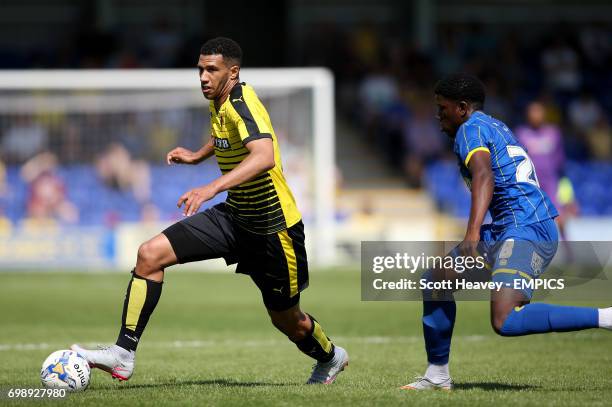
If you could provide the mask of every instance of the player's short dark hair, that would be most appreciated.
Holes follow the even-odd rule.
[[[435,86],[434,93],[454,101],[465,101],[473,104],[474,108],[479,109],[483,108],[485,100],[485,88],[483,84],[476,76],[466,73],[455,73],[442,78]]]
[[[222,55],[224,59],[231,60],[238,65],[241,65],[242,61],[242,52],[241,48],[237,42],[229,38],[223,37],[217,37],[207,41],[207,42],[203,44],[200,50],[200,55]]]

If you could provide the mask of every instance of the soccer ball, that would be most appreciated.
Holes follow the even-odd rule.
[[[88,362],[76,352],[69,350],[58,350],[49,355],[43,363],[40,375],[43,386],[49,388],[60,388],[69,391],[81,391],[86,389],[89,384],[90,378],[90,370]]]

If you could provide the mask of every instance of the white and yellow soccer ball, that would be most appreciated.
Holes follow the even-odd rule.
[[[58,350],[49,355],[43,363],[40,375],[43,386],[49,388],[54,388],[65,389],[71,392],[85,390],[89,384],[90,378],[90,368],[88,362],[76,352],[69,350]]]

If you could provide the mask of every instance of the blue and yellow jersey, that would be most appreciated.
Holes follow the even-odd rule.
[[[454,151],[458,158],[461,173],[467,185],[471,188],[471,176],[467,166],[473,154],[478,151],[488,151],[491,156],[491,161],[494,178],[494,190],[489,209],[493,227],[519,227],[547,220],[559,216],[556,209],[547,195],[539,186],[535,169],[524,147],[517,141],[512,132],[504,123],[477,110],[464,124],[459,127],[455,137]]]
[[[241,227],[251,232],[259,234],[272,234],[288,228],[300,221],[301,215],[283,174],[279,146],[268,113],[251,86],[239,82],[232,90],[228,98],[217,111],[212,100],[210,104],[211,120],[211,132],[214,144],[216,158],[222,173],[227,173],[237,166],[248,156],[249,152],[245,145],[251,141],[263,138],[272,138],[274,149],[275,167],[251,180],[229,190],[226,202],[236,223]]]

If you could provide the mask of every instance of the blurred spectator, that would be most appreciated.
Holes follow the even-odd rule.
[[[548,195],[557,208],[559,203],[556,200],[559,179],[563,171],[565,163],[565,156],[563,146],[563,141],[559,127],[555,125],[550,124],[545,121],[545,110],[541,102],[532,102],[527,106],[526,113],[527,124],[517,128],[515,134],[520,143],[525,146],[531,159],[535,167],[538,180],[541,187]]]
[[[371,117],[377,115],[395,102],[398,98],[399,94],[397,81],[388,71],[380,67],[363,79],[360,86],[359,91],[360,102],[367,115]]]
[[[31,116],[25,115],[17,115],[14,119],[10,128],[3,135],[1,144],[3,156],[7,162],[22,162],[40,152],[47,147],[48,141],[48,137],[47,130],[41,125],[33,121]]]
[[[545,121],[550,124],[558,125],[560,126],[563,122],[563,117],[562,112],[560,108],[555,101],[551,93],[546,91],[545,91],[540,95],[539,100],[543,107],[545,111]]]
[[[587,132],[597,124],[602,114],[602,109],[591,93],[587,91],[583,91],[578,98],[574,99],[568,106],[568,115],[570,123],[578,133],[583,134]]]
[[[150,124],[152,129],[148,138],[149,150],[147,158],[152,161],[163,161],[167,153],[178,144],[179,137],[178,128],[179,124],[174,120],[177,116],[172,113],[167,111],[163,113],[156,113],[153,118]]]
[[[346,216],[337,231],[337,239],[340,247],[354,258],[360,256],[359,247],[350,243],[356,241],[381,241],[389,238],[385,235],[390,229],[389,218],[382,215],[380,210],[378,210],[375,200],[370,197],[364,197],[360,201],[355,203],[356,207],[351,209],[350,213]]]
[[[283,165],[283,172],[294,196],[299,205],[300,211],[305,220],[311,219],[313,209],[310,204],[312,201],[312,196],[311,183],[309,179],[312,173],[312,169],[309,162],[310,158],[308,154],[304,154],[304,149],[296,148],[291,144],[286,136],[286,133],[282,128],[275,131],[282,149]]]
[[[83,145],[85,144],[81,133],[82,129],[77,123],[72,120],[63,120],[58,127],[58,133],[55,138],[54,146],[57,149],[53,150],[58,152],[58,156],[61,157],[62,163],[64,165],[81,161],[84,158],[83,153]]]
[[[391,166],[400,168],[403,165],[405,145],[406,145],[404,133],[406,132],[406,127],[410,121],[411,113],[406,103],[399,99],[397,99],[377,115],[374,123],[370,123],[371,127],[371,135],[375,140],[376,146],[385,153],[387,160]]]
[[[362,126],[365,130],[366,138],[369,142],[375,142],[376,146],[389,153],[388,145],[394,145],[393,140],[398,139],[397,134],[389,130],[389,123],[386,123],[384,115],[385,111],[392,110],[397,103],[399,96],[398,84],[395,78],[391,75],[389,71],[381,66],[370,75],[364,78],[359,88],[359,100],[362,112],[360,119],[362,120]],[[399,151],[396,147],[394,151]]]
[[[612,162],[612,129],[607,118],[603,116],[601,116],[595,126],[588,131],[586,135],[586,139],[590,154],[593,159],[605,162]]]
[[[535,168],[539,185],[548,195],[559,212],[559,216],[556,220],[563,238],[565,237],[565,225],[567,218],[577,214],[577,205],[573,197],[573,192],[569,195],[565,190],[573,190],[569,179],[565,177],[565,157],[563,145],[563,140],[560,130],[557,126],[546,123],[544,106],[538,101],[528,104],[526,113],[527,124],[516,129],[515,133],[518,139],[526,148]],[[564,187],[564,193],[560,194],[559,189],[560,184]],[[559,197],[568,197],[562,199]]]
[[[439,158],[445,146],[445,136],[441,133],[432,108],[432,104],[428,100],[423,98],[415,104],[412,118],[405,127],[404,134],[405,154],[403,163],[405,176],[409,186],[416,188],[420,188],[425,164]]]
[[[27,162],[23,166],[21,170],[21,177],[29,186],[28,200],[27,205],[27,215],[31,223],[45,224],[52,221],[73,224],[78,222],[79,216],[76,206],[67,199],[66,187],[64,183],[59,177],[56,172],[58,164],[56,156],[49,152],[44,152],[33,157]]]
[[[577,92],[581,84],[581,76],[578,55],[567,42],[561,36],[556,36],[551,45],[543,50],[541,59],[545,77],[548,83],[549,88],[554,92]]]
[[[112,143],[106,149],[96,160],[96,169],[103,182],[109,187],[122,192],[131,192],[139,203],[149,202],[151,195],[151,179],[149,166],[145,161],[139,160],[133,160],[127,150],[123,145],[116,143]]]
[[[141,221],[145,223],[152,223],[159,222],[161,218],[161,214],[159,208],[153,203],[150,202],[143,205],[141,209]]]

